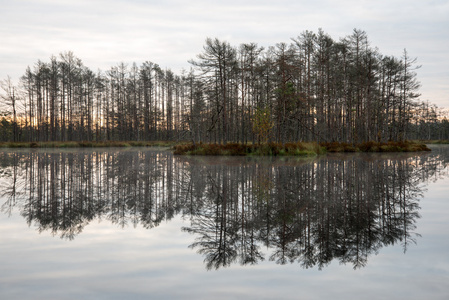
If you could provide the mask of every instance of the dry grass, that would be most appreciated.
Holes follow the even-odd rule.
[[[161,141],[101,141],[97,142],[89,141],[83,141],[79,142],[71,141],[66,142],[0,142],[0,148],[83,148],[106,147],[171,147],[176,144],[175,142]]]
[[[301,142],[281,144],[279,143],[257,144],[256,145],[235,143],[219,144],[205,144],[201,143],[194,146],[193,144],[180,144],[175,142],[161,141],[108,141],[92,142],[88,141],[76,142],[4,142],[0,143],[0,148],[82,148],[105,147],[172,147],[175,154],[203,155],[242,156],[250,155],[257,156],[312,156],[329,152],[408,152],[431,151],[424,143],[415,141],[406,141],[381,143],[370,141],[354,145],[347,143],[333,142],[329,143]]]
[[[447,140],[423,140],[413,141],[417,143],[428,144],[449,144],[449,140],[445,139]]]
[[[321,145],[326,148],[327,152],[409,152],[432,151],[423,143],[414,142],[408,141],[391,142],[381,143],[372,141],[368,141],[356,145],[352,145],[347,143],[331,142],[333,143],[322,143]]]
[[[174,151],[174,154],[181,155],[209,155],[232,156],[265,156],[313,156],[324,153],[324,148],[320,147],[317,143],[301,143],[288,143],[284,145],[276,143],[261,144],[255,145],[248,145],[236,143],[229,143],[225,145],[221,144],[205,144],[201,143],[196,145],[190,144],[177,145],[173,147]]]

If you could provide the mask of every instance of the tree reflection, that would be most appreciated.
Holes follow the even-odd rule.
[[[384,246],[400,243],[405,252],[410,243],[416,243],[416,221],[419,217],[419,204],[426,181],[447,175],[448,155],[435,150],[432,154],[399,155],[331,155],[310,161],[278,160],[263,158],[202,158],[174,157],[170,152],[147,150],[107,151],[0,151],[3,212],[10,213],[17,207],[30,226],[36,226],[39,232],[48,231],[65,239],[74,239],[93,219],[107,219],[121,227],[142,225],[149,230],[181,214],[188,224],[182,230],[193,235],[194,240],[190,246],[203,256],[207,269],[216,269],[238,263],[242,265],[255,264],[265,259],[281,264],[297,262],[304,268],[317,267],[321,269],[334,260],[350,264],[355,268],[366,266],[370,254],[376,253]]]

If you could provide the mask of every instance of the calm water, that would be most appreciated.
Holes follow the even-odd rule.
[[[34,150],[0,150],[0,299],[230,299],[234,298],[257,299],[449,299],[449,147],[434,145],[432,153],[383,155],[379,154],[330,155],[314,159],[183,157],[173,156],[170,152],[152,149],[98,149],[82,151]]]

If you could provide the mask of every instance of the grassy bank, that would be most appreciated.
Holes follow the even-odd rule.
[[[367,142],[356,145],[336,142],[330,143],[303,143],[299,142],[295,143],[286,143],[285,145],[274,143],[255,145],[249,145],[234,143],[229,143],[225,145],[219,144],[187,144],[177,145],[173,147],[175,155],[209,155],[232,156],[260,155],[279,156],[312,156],[326,153],[327,152],[408,152],[431,151],[425,144],[405,141],[406,142],[391,142],[385,143]]]
[[[159,141],[111,141],[91,142],[87,141],[77,142],[69,141],[71,142],[0,142],[0,148],[82,148],[105,147],[171,147],[177,144],[175,142]]]
[[[258,144],[253,145],[251,144],[227,143],[226,145],[218,144],[180,144],[175,142],[163,141],[109,141],[93,142],[84,141],[80,142],[0,142],[0,148],[82,148],[105,147],[172,147],[175,154],[184,155],[210,155],[233,156],[244,156],[248,155],[259,156],[265,155],[270,156],[313,156],[330,152],[404,152],[431,151],[424,143],[413,141],[380,143],[372,142],[367,142],[356,145],[338,142],[326,143],[307,142],[287,143],[283,145],[278,143]],[[443,141],[438,142],[443,144]]]
[[[411,141],[391,142],[382,143],[370,141],[354,145],[347,143],[334,142],[330,143],[321,143],[320,145],[324,147],[328,152],[411,152],[432,151],[423,143],[415,142]]]
[[[431,144],[449,144],[449,140],[417,140],[419,141],[414,141],[418,143]]]
[[[288,143],[283,146],[280,144],[272,143],[266,144],[248,145],[236,143],[229,143],[225,145],[219,144],[204,144],[200,143],[195,145],[191,144],[178,145],[174,146],[174,153],[180,155],[210,155],[233,156],[245,156],[249,155],[260,156],[264,155],[275,156],[316,156],[314,155],[325,153],[325,149],[316,143],[301,143]]]

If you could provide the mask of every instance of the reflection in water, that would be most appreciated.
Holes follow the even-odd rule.
[[[67,239],[74,239],[92,219],[106,219],[121,226],[141,224],[149,229],[179,214],[188,221],[183,230],[192,234],[194,240],[190,247],[203,254],[207,269],[228,266],[234,263],[254,264],[266,258],[280,264],[295,262],[306,268],[317,266],[321,268],[335,259],[343,263],[351,263],[355,269],[365,265],[369,256],[384,246],[401,242],[405,251],[417,236],[415,223],[419,215],[419,204],[425,181],[447,175],[447,157],[438,154],[446,148],[437,148],[430,154],[400,155],[336,155],[310,161],[278,160],[263,158],[203,158],[175,157],[170,152],[149,150],[108,150],[72,152],[42,151],[0,151],[0,188],[4,202],[1,207],[2,212],[12,214],[16,207],[29,224],[37,226],[39,232],[48,231]]]

